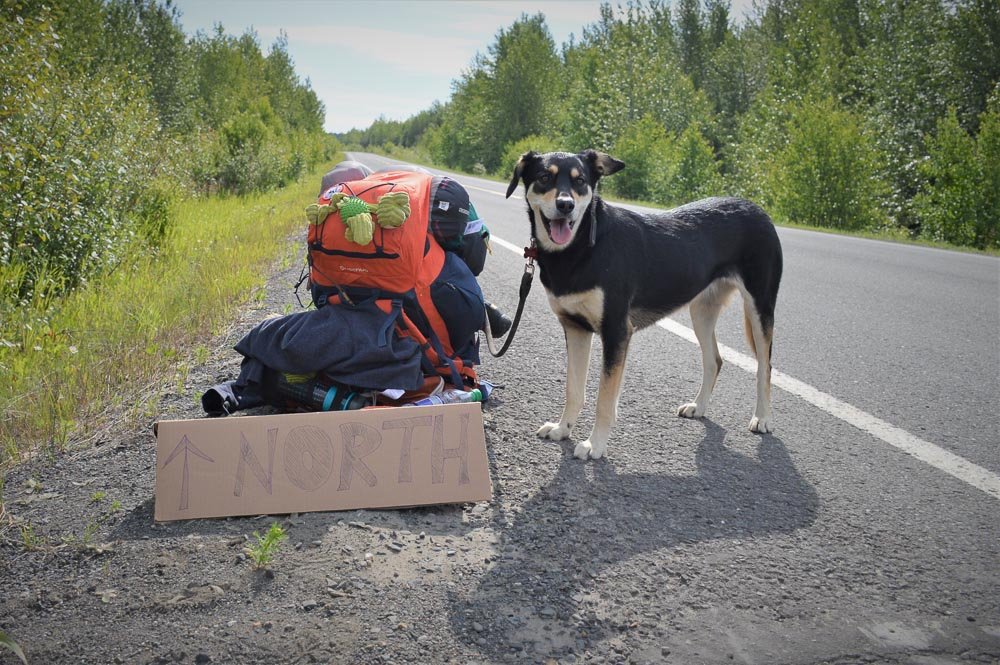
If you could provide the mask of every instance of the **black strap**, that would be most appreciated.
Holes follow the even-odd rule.
[[[589,238],[589,243],[590,247],[594,247],[596,243],[597,205],[598,200],[597,197],[597,187],[595,184],[594,195],[590,206],[591,216],[590,220],[591,224]]]
[[[498,358],[504,355],[510,346],[517,330],[531,285],[533,277],[533,264],[529,268],[527,265],[524,274],[523,272],[520,288],[519,301],[514,319],[510,330],[502,347],[499,351],[494,351],[492,339],[492,333],[490,328],[488,315],[485,322],[487,345],[489,351],[492,356]]]

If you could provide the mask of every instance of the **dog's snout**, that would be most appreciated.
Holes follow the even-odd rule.
[[[559,212],[565,214],[571,213],[575,206],[574,199],[570,196],[559,195],[556,200],[556,207]]]

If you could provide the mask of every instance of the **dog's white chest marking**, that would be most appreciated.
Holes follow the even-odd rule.
[[[604,305],[604,291],[598,287],[590,290],[556,297],[551,292],[546,291],[551,308],[558,317],[566,316],[585,320],[593,330],[599,331],[603,317]]]

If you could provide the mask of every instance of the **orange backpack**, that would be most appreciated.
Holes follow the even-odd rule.
[[[374,206],[384,194],[404,192],[408,195],[410,212],[402,224],[395,228],[384,228],[375,221],[372,241],[364,246],[347,239],[347,226],[338,210],[310,225],[307,239],[310,286],[316,307],[373,298],[378,307],[388,314],[401,303],[401,324],[396,325],[398,334],[415,339],[422,348],[424,375],[440,375],[458,387],[479,385],[472,363],[457,356],[446,326],[430,295],[430,286],[441,272],[445,259],[445,252],[429,232],[429,221],[432,175],[406,171],[391,171],[373,174],[362,180],[341,183],[322,193],[318,202],[320,206],[330,204],[332,195],[339,192],[358,198]]]

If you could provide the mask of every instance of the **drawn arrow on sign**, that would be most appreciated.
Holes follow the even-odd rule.
[[[166,468],[182,450],[184,453],[184,458],[181,495],[179,510],[188,510],[189,486],[189,477],[188,454],[189,451],[195,455],[207,461],[214,463],[214,460],[200,450],[184,435],[179,443],[163,463],[162,468]]]

